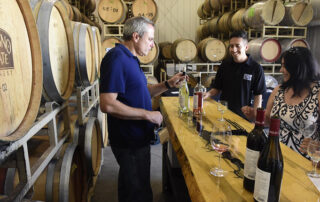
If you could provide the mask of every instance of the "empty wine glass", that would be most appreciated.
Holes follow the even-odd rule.
[[[219,177],[223,177],[224,176],[226,171],[225,171],[222,169],[221,168],[220,159],[221,161],[221,154],[229,149],[230,142],[231,140],[231,136],[230,127],[228,127],[224,124],[216,124],[215,126],[214,124],[213,130],[210,136],[210,142],[213,149],[219,153],[219,160],[218,167],[212,168],[210,169],[210,173],[215,176]]]
[[[314,178],[319,178],[320,176],[319,172],[318,174],[317,171],[317,165],[320,160],[320,142],[317,138],[317,140],[310,140],[307,151],[308,153],[308,154],[313,162],[313,164],[314,166],[312,171],[307,172],[307,175]]]
[[[224,100],[220,100],[217,105],[217,110],[220,111],[221,115],[221,118],[217,120],[224,122],[225,120],[223,117],[224,112],[228,109],[228,102]]]
[[[300,125],[299,123],[299,133],[306,138],[310,138],[316,130],[317,128],[317,124],[316,122],[312,122],[309,124],[308,124],[304,122],[303,121]]]

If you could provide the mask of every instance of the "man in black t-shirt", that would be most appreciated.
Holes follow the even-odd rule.
[[[248,49],[248,44],[247,33],[244,31],[237,31],[231,34],[230,39],[229,52],[232,57],[223,60],[218,70],[214,81],[212,84],[212,89],[206,93],[204,97],[205,99],[212,96],[215,96],[221,93],[220,100],[226,100],[228,103],[228,108],[237,114],[245,118],[245,117],[241,110],[242,106],[253,106],[255,113],[258,106],[260,108],[262,101],[262,95],[266,90],[265,79],[263,70],[261,66],[251,58],[251,56],[246,54],[246,50]],[[252,98],[255,100],[251,103]]]

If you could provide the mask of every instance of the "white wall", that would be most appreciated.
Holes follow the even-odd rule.
[[[157,4],[158,8],[158,19],[156,23],[155,42],[162,42],[167,41],[172,42],[179,38],[184,38],[194,40],[195,42],[196,30],[199,25],[199,18],[197,15],[197,10],[199,6],[205,0],[154,0]]]

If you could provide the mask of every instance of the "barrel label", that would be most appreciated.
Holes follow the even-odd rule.
[[[119,8],[116,8],[111,6],[105,7],[104,5],[103,9],[104,11],[109,12],[118,13],[119,12]]]
[[[150,19],[152,19],[154,17],[154,13],[150,12],[146,12],[148,13],[138,13],[138,16],[141,16],[146,17]]]
[[[11,38],[8,34],[7,32],[0,28],[0,70],[5,69],[13,69],[14,67],[13,59],[12,46],[12,42]]]

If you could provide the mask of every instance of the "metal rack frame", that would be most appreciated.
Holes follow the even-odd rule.
[[[25,196],[29,191],[37,179],[47,166],[51,160],[66,140],[70,135],[70,124],[66,124],[64,131],[59,141],[58,136],[56,118],[59,112],[64,112],[64,123],[70,123],[69,118],[67,102],[60,106],[54,102],[49,102],[45,104],[45,113],[39,117],[37,121],[33,125],[27,133],[20,139],[12,143],[4,149],[0,151],[0,161],[1,167],[17,167],[19,171],[19,183],[13,191],[9,196],[4,196],[0,201],[20,202]],[[48,125],[48,133],[49,137],[50,145],[42,155],[32,167],[30,165],[28,149],[28,141],[33,137],[46,125]]]
[[[123,30],[124,24],[104,24],[103,27],[104,37],[114,36],[121,37],[123,36]],[[111,31],[116,33],[112,34],[112,33],[107,33],[107,30],[109,30],[109,32]]]
[[[267,64],[260,64],[264,70],[264,74],[267,75],[272,75],[272,76],[277,75],[281,75],[283,74],[279,72],[279,70],[281,66],[281,64],[272,63],[270,64],[265,63]],[[265,70],[267,68],[271,68],[271,71]]]
[[[99,99],[99,80],[96,80],[91,86],[87,87],[84,89],[81,87],[77,87],[77,109],[79,114],[78,119],[79,124],[82,125],[84,124],[86,117],[89,113],[92,108],[98,103]]]
[[[154,65],[153,64],[145,65],[147,64],[143,65],[140,65],[143,70],[144,73],[146,77],[150,76],[154,76]]]
[[[283,26],[270,26],[264,25],[261,30],[258,30],[250,28],[248,29],[248,33],[249,39],[258,37],[256,36],[259,35],[261,36],[259,37],[266,38],[304,38],[304,40],[307,36],[307,27],[303,27]]]

